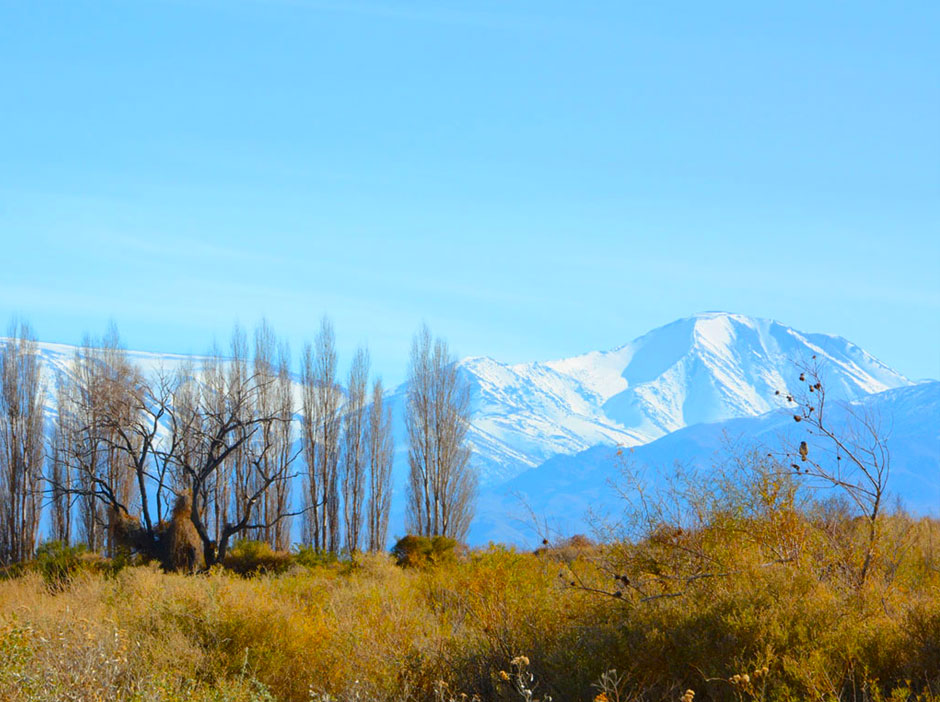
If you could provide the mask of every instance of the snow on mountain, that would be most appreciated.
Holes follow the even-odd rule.
[[[572,454],[598,444],[642,445],[691,424],[758,415],[783,406],[783,397],[774,393],[792,385],[798,372],[794,363],[816,355],[823,365],[832,398],[852,400],[874,392],[910,385],[910,381],[842,337],[802,333],[774,321],[712,311],[675,321],[612,351],[590,353],[562,360],[507,365],[488,358],[469,358],[460,362],[461,371],[470,384],[474,416],[470,437],[483,484],[503,482],[557,454]]]
[[[72,365],[79,347],[64,344],[45,342],[37,342],[42,368],[42,375],[45,392],[45,408],[50,417],[56,414],[56,389],[61,381],[71,376]],[[126,351],[127,358],[145,374],[151,376],[161,371],[170,373],[188,364],[192,364],[197,370],[206,357],[179,354],[144,352],[146,351]]]
[[[600,398],[577,379],[542,363],[507,365],[488,358],[469,358],[460,362],[460,370],[470,387],[473,418],[469,434],[475,462],[485,483],[506,479],[557,454],[571,454],[600,443],[639,444],[650,440],[646,435],[633,431],[605,415]]]
[[[671,433],[651,443],[624,450],[601,444],[575,455],[558,455],[502,484],[490,486],[479,494],[477,514],[468,540],[474,545],[495,541],[531,546],[539,542],[538,526],[547,527],[555,534],[589,533],[601,521],[614,522],[627,505],[616,486],[625,484],[622,473],[626,466],[641,473],[651,488],[661,485],[677,463],[701,471],[703,476],[721,470],[731,453],[750,449],[777,450],[782,446],[797,446],[801,440],[819,441],[806,435],[806,427],[792,422],[792,413],[779,409],[763,415],[690,426]],[[919,514],[940,514],[940,381],[931,381],[893,389],[856,400],[850,406],[876,418],[886,438],[891,457],[888,492]],[[848,420],[845,411],[833,408],[832,422],[838,428],[845,427]]]

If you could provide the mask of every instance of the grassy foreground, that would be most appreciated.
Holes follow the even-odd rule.
[[[569,545],[532,554],[495,547],[469,553],[433,567],[400,568],[387,556],[364,556],[351,563],[291,567],[282,574],[245,577],[221,570],[198,576],[166,574],[150,566],[85,570],[58,584],[36,570],[0,581],[0,700],[463,700],[610,700],[877,700],[940,700],[940,523],[896,514],[883,519],[876,566],[863,584],[853,580],[854,520],[777,508],[764,514],[711,514],[706,525],[693,531],[661,530],[640,541],[606,547]],[[783,543],[792,558],[773,558]]]

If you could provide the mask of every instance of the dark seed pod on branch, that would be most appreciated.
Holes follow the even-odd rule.
[[[796,422],[800,422],[802,421],[802,417],[798,415],[794,415],[794,419]]]

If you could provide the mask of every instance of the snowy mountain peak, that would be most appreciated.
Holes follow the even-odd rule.
[[[840,336],[801,333],[776,321],[722,312],[707,312],[677,320],[610,351],[595,351],[563,360],[507,365],[485,357],[462,360],[461,370],[470,381],[474,405],[473,439],[484,480],[498,482],[553,455],[572,453],[600,443],[643,444],[689,425],[763,414],[782,405],[783,397],[774,394],[791,386],[797,374],[795,363],[816,356],[821,361],[831,398],[852,400],[871,393],[911,384],[909,380]]]

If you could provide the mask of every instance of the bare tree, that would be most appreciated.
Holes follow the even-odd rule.
[[[167,566],[193,568],[198,564],[209,566],[224,559],[229,541],[240,534],[274,534],[277,524],[294,516],[285,509],[277,509],[277,497],[296,476],[290,472],[295,455],[280,455],[284,433],[278,424],[291,422],[288,410],[272,401],[272,413],[261,412],[258,397],[279,383],[279,376],[248,374],[236,331],[233,360],[209,356],[200,376],[187,366],[177,374],[157,373],[154,377],[123,385],[124,396],[118,401],[104,402],[93,393],[102,392],[100,383],[92,383],[74,395],[91,395],[83,402],[94,409],[92,425],[82,425],[76,434],[85,444],[91,435],[98,455],[113,455],[130,477],[127,485],[117,482],[94,461],[89,461],[85,450],[78,450],[80,478],[67,485],[53,479],[53,493],[61,491],[78,497],[94,507],[94,515],[106,514],[110,542],[161,559]],[[86,408],[80,407],[77,420],[90,415]]]
[[[799,390],[787,394],[787,401],[794,406],[794,420],[806,427],[809,437],[785,455],[790,468],[816,486],[839,488],[865,518],[866,532],[865,545],[857,572],[857,582],[860,588],[867,578],[880,536],[880,517],[883,511],[890,471],[890,455],[887,443],[887,435],[878,416],[862,407],[842,402],[837,408],[844,420],[839,423],[833,422],[833,408],[827,403],[826,390],[819,361],[814,354],[809,362],[799,364]]]
[[[196,443],[199,448],[177,459],[192,495],[191,520],[202,542],[205,564],[211,565],[224,559],[230,539],[239,534],[270,533],[278,523],[293,517],[295,513],[264,508],[266,498],[284,491],[296,475],[290,471],[296,455],[272,459],[279,449],[279,430],[263,431],[272,424],[289,422],[275,406],[273,414],[262,414],[257,411],[256,396],[264,387],[263,382],[276,383],[276,378],[265,381],[233,373],[224,385],[224,398],[215,397],[218,388],[205,388],[198,406],[187,415],[177,417],[174,423],[179,434]],[[223,506],[213,504],[219,481],[218,469],[235,455],[242,464],[235,467],[245,475],[235,472],[235,503],[228,517]],[[221,521],[213,531],[205,518],[214,511]]]
[[[324,540],[321,528],[324,505],[321,497],[322,489],[319,471],[317,439],[319,435],[319,418],[317,411],[318,391],[315,378],[316,373],[312,346],[308,342],[303,349],[301,377],[302,381],[301,434],[305,465],[304,504],[306,509],[303,526],[303,541],[311,545],[318,551],[322,549]]]
[[[101,406],[99,387],[99,375],[94,357],[94,346],[92,340],[86,336],[81,347],[77,349],[71,366],[68,407],[73,416],[68,425],[74,432],[67,443],[73,452],[70,458],[74,468],[78,499],[79,517],[79,538],[92,550],[99,550],[103,544],[103,524],[105,520],[101,504],[94,497],[96,481],[99,475],[101,462],[99,441]]]
[[[290,371],[291,356],[288,344],[284,341],[279,347],[278,369],[276,387],[277,391],[275,408],[276,423],[274,440],[277,446],[275,463],[275,470],[286,475],[297,455],[294,446],[294,405],[293,384]],[[268,523],[274,520],[275,527],[271,535],[272,543],[277,549],[286,550],[290,547],[292,518],[277,519],[278,515],[288,514],[290,510],[291,488],[292,481],[276,481],[270,500],[266,502]]]
[[[362,528],[365,482],[365,470],[366,452],[365,435],[366,423],[365,418],[367,386],[369,370],[369,358],[368,351],[360,347],[355,353],[350,370],[347,388],[347,395],[343,417],[343,445],[342,476],[343,512],[345,532],[346,551],[351,554],[359,551]]]
[[[205,360],[200,378],[196,377],[195,369],[190,369],[174,400],[177,411],[174,418],[174,436],[179,436],[181,454],[175,463],[175,491],[179,492],[187,488],[188,480],[182,469],[183,465],[199,465],[206,460],[205,452],[210,448],[203,438],[219,427],[211,427],[214,418],[225,417],[229,381],[226,367],[217,348],[213,347]],[[206,480],[205,512],[204,517],[206,528],[215,543],[219,542],[233,502],[235,456],[230,460],[222,461]]]
[[[305,500],[307,518],[304,529],[304,540],[318,550],[338,552],[340,543],[339,520],[338,459],[339,449],[341,392],[336,381],[336,356],[333,326],[327,317],[323,317],[313,348],[308,345],[304,351],[302,374],[303,390],[302,425],[303,447],[307,465]]]
[[[105,506],[93,496],[103,486],[115,496],[115,502],[126,505],[130,503],[135,477],[124,460],[120,437],[135,420],[135,403],[133,398],[139,394],[142,377],[139,370],[129,362],[120,341],[117,329],[112,322],[101,341],[94,341],[87,337],[77,351],[67,375],[60,378],[59,415],[53,453],[60,452],[54,463],[53,498],[66,482],[75,484],[69,491],[78,496],[80,536],[92,550],[111,549],[112,545],[107,533],[108,517]],[[62,472],[65,465],[69,466],[69,476]]]
[[[43,397],[38,350],[33,333],[27,323],[11,323],[9,337],[0,346],[0,561],[7,562],[21,561],[32,556],[35,546],[40,514],[40,484],[44,460],[43,443]]]
[[[414,338],[409,369],[405,418],[409,441],[408,530],[424,535],[442,535],[460,539],[464,538],[472,518],[476,488],[476,476],[469,462],[470,452],[466,439],[470,418],[469,390],[459,377],[455,358],[451,356],[446,342],[439,338],[434,341],[426,324]]]
[[[162,524],[163,492],[167,490],[169,458],[176,452],[175,435],[163,442],[160,437],[164,422],[173,406],[175,378],[160,372],[150,383],[134,368],[131,376],[135,381],[108,384],[108,369],[95,364],[102,356],[96,353],[81,356],[73,366],[77,373],[61,379],[59,410],[52,446],[53,467],[47,478],[54,507],[53,530],[66,536],[70,533],[69,503],[75,498],[79,500],[85,536],[90,545],[100,547],[106,542],[112,553],[119,549],[132,548],[153,556],[158,556]]]
[[[51,485],[50,516],[52,538],[67,545],[71,543],[72,535],[72,457],[74,453],[72,442],[76,433],[73,426],[73,415],[69,401],[69,386],[67,380],[60,378],[56,390],[56,413],[51,435],[48,468],[50,473],[49,480]]]
[[[391,408],[386,406],[384,400],[384,390],[381,380],[376,380],[373,387],[365,441],[368,458],[368,468],[369,496],[367,510],[368,549],[373,552],[384,550],[387,538],[388,520],[391,502],[391,476],[393,456],[393,444]]]
[[[267,359],[273,359],[274,336],[270,329],[259,333],[261,349],[253,373],[248,373],[246,345],[242,334],[236,328],[230,359],[209,358],[197,393],[190,388],[179,394],[181,402],[173,402],[168,410],[172,429],[166,443],[154,449],[158,460],[172,463],[186,493],[191,495],[190,514],[194,530],[202,543],[203,559],[207,567],[224,559],[231,539],[242,534],[267,538],[277,546],[286,546],[288,520],[297,514],[288,510],[289,485],[296,476],[291,470],[296,457],[290,446],[291,409],[287,350],[282,345],[276,373]]]
[[[248,457],[248,432],[250,425],[249,418],[255,414],[255,405],[267,390],[267,384],[256,385],[248,367],[248,342],[246,332],[236,324],[230,343],[230,357],[225,361],[227,387],[222,402],[230,405],[228,411],[237,413],[242,421],[235,431],[238,436],[238,446],[232,451],[227,460],[231,468],[232,489],[234,500],[232,517],[235,522],[239,521],[252,509],[248,502],[256,487],[252,480],[254,476]]]
[[[254,378],[257,386],[256,401],[256,411],[263,419],[254,439],[255,446],[269,446],[267,451],[259,452],[263,465],[262,470],[254,472],[253,476],[256,481],[263,480],[263,476],[283,472],[292,452],[291,440],[293,411],[289,370],[290,357],[289,348],[285,343],[278,344],[275,333],[264,319],[256,330],[255,337]],[[271,484],[263,496],[260,508],[264,523],[271,524],[254,535],[270,544],[275,549],[285,550],[289,547],[290,519],[275,519],[276,515],[288,512],[290,482],[278,480]]]

